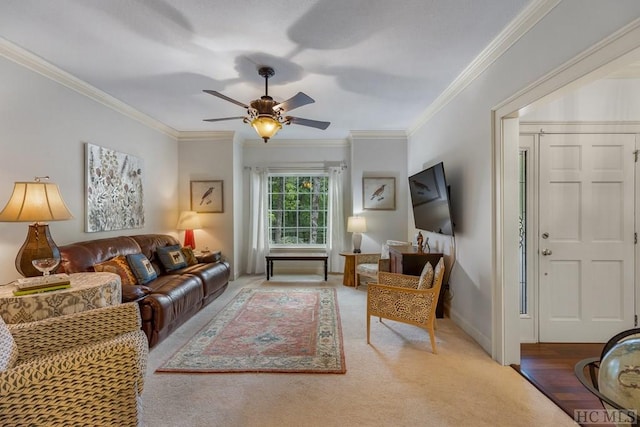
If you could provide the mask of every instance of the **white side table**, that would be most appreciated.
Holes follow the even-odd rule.
[[[70,273],[70,288],[54,291],[18,296],[14,296],[13,292],[16,288],[15,282],[0,287],[0,315],[7,324],[25,323],[69,314],[102,307],[121,304],[121,279],[117,274],[105,272]]]

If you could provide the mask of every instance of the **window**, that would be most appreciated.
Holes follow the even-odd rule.
[[[527,198],[528,155],[528,150],[521,149],[519,156],[519,216],[518,220],[519,224],[519,250],[520,262],[519,266],[520,276],[520,315],[528,314],[528,286],[527,279],[528,275],[527,254],[527,218],[528,214],[527,209]]]
[[[281,245],[286,246],[325,246],[327,239],[327,228],[328,176],[322,172],[317,174],[270,174],[268,183],[269,195],[268,225],[269,229],[269,244],[273,246]]]

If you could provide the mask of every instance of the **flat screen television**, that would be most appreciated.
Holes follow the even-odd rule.
[[[408,178],[415,225],[417,229],[448,235],[453,235],[453,225],[451,217],[449,194],[449,188],[446,181],[444,167],[442,162],[439,163],[411,176]]]

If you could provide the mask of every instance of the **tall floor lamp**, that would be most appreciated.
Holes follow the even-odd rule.
[[[363,217],[353,216],[348,218],[347,227],[347,232],[352,232],[354,236],[352,236],[354,248],[353,253],[361,253],[361,249],[362,233],[367,231],[366,223],[366,219]]]
[[[0,222],[33,222],[29,227],[26,239],[16,256],[15,265],[19,273],[27,278],[43,274],[33,266],[32,261],[36,259],[55,258],[59,263],[60,257],[60,251],[50,235],[48,224],[43,221],[55,221],[72,219],[73,217],[62,198],[58,187],[55,183],[42,181],[50,178],[46,177],[36,177],[33,182],[15,182],[13,192],[7,204],[0,213]]]
[[[188,246],[195,250],[196,245],[195,241],[194,230],[202,228],[201,222],[197,212],[193,211],[184,211],[180,214],[177,226],[177,230],[185,230],[185,238],[183,246],[187,247]]]

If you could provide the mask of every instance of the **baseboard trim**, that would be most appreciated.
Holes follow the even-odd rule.
[[[469,335],[484,349],[487,354],[491,355],[491,350],[492,346],[491,342],[491,338],[483,334],[475,327],[458,313],[456,310],[451,309],[450,313],[450,317],[452,321]]]

